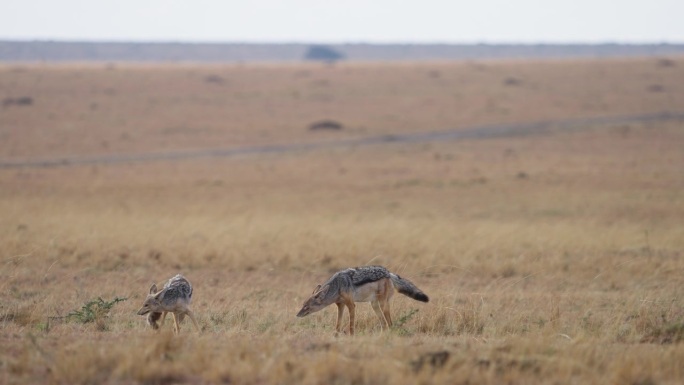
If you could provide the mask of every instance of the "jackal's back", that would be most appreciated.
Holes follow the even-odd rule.
[[[178,274],[165,283],[159,299],[165,305],[172,305],[180,301],[189,303],[192,297],[193,290],[191,284],[186,278],[179,274]]]
[[[394,287],[401,293],[413,299],[424,302],[429,302],[429,297],[409,280],[391,272],[385,266],[375,266],[364,266],[345,269],[338,272],[331,277],[323,286],[329,285],[334,288],[357,288],[366,284],[384,279],[390,279]]]
[[[390,273],[384,266],[364,266],[360,267],[356,267],[343,270],[337,273],[349,277],[353,286],[358,287],[368,283],[377,281],[386,278],[390,278]]]

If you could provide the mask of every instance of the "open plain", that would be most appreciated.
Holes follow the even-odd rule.
[[[0,384],[173,384],[679,384],[684,378],[684,110],[684,58],[386,63],[196,65],[192,64],[16,64],[0,66],[0,298]],[[301,319],[294,316],[313,289],[340,268],[378,263],[416,283],[432,300],[425,305],[398,294],[391,300],[395,328],[383,334],[369,304],[358,304],[356,335],[334,337],[335,306]],[[203,332],[196,334],[187,319],[175,337],[169,320],[155,333],[136,312],[154,281],[157,285],[182,272],[194,284],[193,308]],[[587,123],[553,127],[537,132],[443,140],[393,141],[393,136],[482,127],[585,119]],[[251,148],[260,146],[293,146],[287,151],[164,159],[140,155]],[[377,144],[298,148],[300,144],[337,143],[371,137],[387,137]],[[309,124],[324,120],[340,122],[342,129],[309,130]],[[597,118],[655,115],[661,118],[612,122]],[[135,161],[108,163],[112,157],[131,156]],[[35,161],[59,160],[48,167],[36,166]],[[59,159],[92,159],[84,165]]]

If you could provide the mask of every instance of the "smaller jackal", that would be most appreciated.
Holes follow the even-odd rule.
[[[161,324],[162,326],[168,312],[172,313],[174,321],[174,331],[177,335],[180,331],[180,324],[187,313],[198,332],[201,331],[192,312],[189,308],[191,301],[193,291],[192,286],[186,278],[178,274],[165,283],[161,291],[157,291],[156,283],[151,286],[147,297],[137,314],[142,315],[148,314],[147,320],[149,325],[156,330],[161,326],[156,323],[161,317]]]
[[[380,320],[383,331],[392,326],[392,320],[390,314],[389,301],[395,290],[413,299],[424,302],[429,302],[429,297],[408,280],[388,271],[384,266],[364,266],[362,267],[350,268],[337,272],[322,285],[318,285],[314,290],[311,297],[306,301],[296,317],[302,317],[318,311],[334,303],[338,306],[338,313],[336,327],[336,333],[342,332],[342,319],[345,305],[349,310],[349,334],[354,335],[355,313],[355,302],[370,302],[373,309]]]

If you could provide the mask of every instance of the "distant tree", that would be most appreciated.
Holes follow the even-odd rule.
[[[307,60],[321,61],[332,62],[344,59],[344,55],[341,53],[327,46],[319,45],[315,45],[309,47],[304,57]]]

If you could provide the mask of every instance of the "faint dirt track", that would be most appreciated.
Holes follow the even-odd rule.
[[[6,159],[0,161],[0,168],[32,168],[59,167],[100,164],[111,164],[149,162],[169,160],[185,160],[203,158],[217,158],[244,155],[272,154],[322,149],[401,143],[415,143],[509,137],[540,134],[557,130],[569,131],[592,126],[684,120],[684,112],[662,112],[649,114],[612,116],[525,123],[487,125],[420,133],[411,133],[317,142],[252,146],[229,148],[203,149],[183,151],[153,152],[137,154],[115,154],[91,156],[69,156],[40,159],[36,158],[12,160]]]

